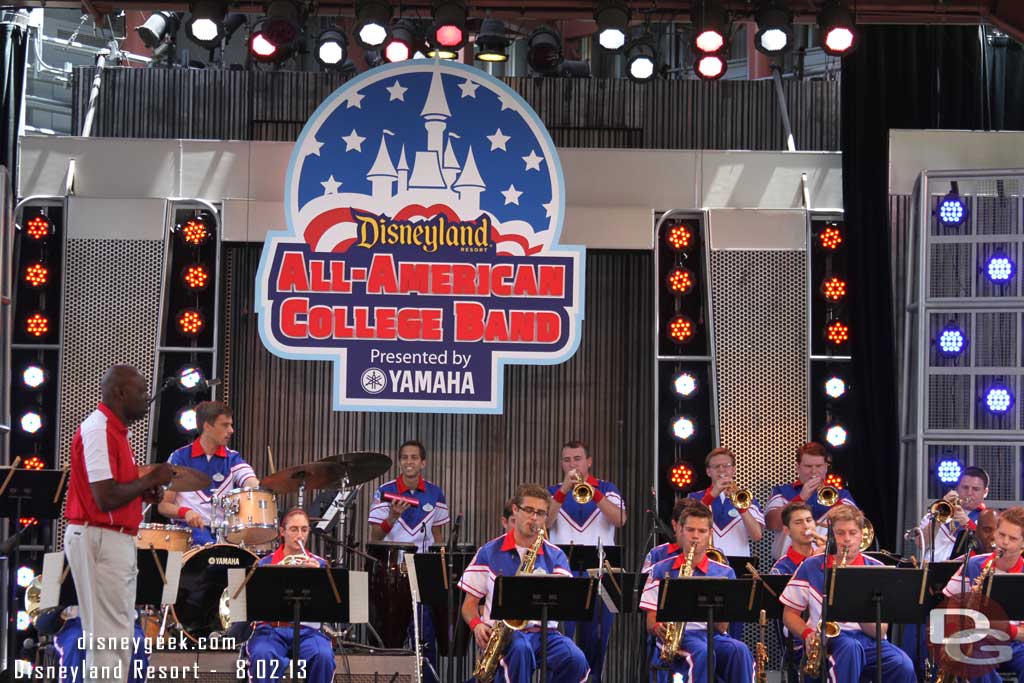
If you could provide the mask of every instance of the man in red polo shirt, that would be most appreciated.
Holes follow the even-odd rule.
[[[171,467],[164,463],[140,478],[129,440],[128,425],[146,415],[148,406],[147,382],[134,367],[116,364],[105,372],[101,381],[102,401],[76,432],[71,447],[71,467],[65,514],[68,524],[65,537],[65,551],[77,590],[86,656],[87,679],[92,683],[124,681],[130,674],[137,574],[135,536],[142,518],[142,501],[154,503],[160,499],[163,485],[171,481]]]

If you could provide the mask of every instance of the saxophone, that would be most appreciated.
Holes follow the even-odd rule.
[[[975,596],[980,596],[984,589],[986,583],[995,571],[995,562],[1003,556],[1004,551],[999,548],[992,556],[988,563],[984,565],[979,575],[974,581],[971,588],[971,594]],[[958,674],[949,671],[949,656],[946,651],[945,647],[943,647],[934,676],[935,683],[953,683],[957,680]],[[969,655],[974,645],[968,645],[968,653]]]
[[[821,673],[822,660],[827,649],[827,643],[829,639],[837,637],[841,630],[839,623],[835,621],[826,621],[825,626],[825,643],[820,642],[817,632],[810,636],[804,646],[804,662],[802,671],[809,676],[816,677]],[[846,566],[848,549],[844,548],[839,566],[840,570]],[[834,588],[834,570],[832,575]]]
[[[665,625],[665,634],[663,640],[660,656],[661,662],[671,662],[674,658],[680,647],[681,640],[685,629],[685,622],[670,622]],[[680,574],[681,577],[688,577],[692,576],[696,544],[692,544],[689,549],[684,566]]]
[[[513,631],[522,630],[529,623],[524,620],[504,620],[495,623],[486,647],[477,660],[473,675],[478,683],[489,683],[494,679],[500,659],[507,646]],[[535,541],[525,554],[516,573],[516,576],[533,573],[537,555],[545,538],[545,529],[541,526]]]
[[[760,640],[756,643],[755,658],[755,666],[756,672],[755,683],[768,683],[768,674],[767,670],[768,664],[768,656],[765,643],[766,615],[766,611],[761,609],[759,617]]]

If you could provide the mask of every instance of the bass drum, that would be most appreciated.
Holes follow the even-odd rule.
[[[214,631],[221,632],[222,628],[219,612],[221,597],[228,584],[228,568],[249,568],[258,561],[257,555],[244,548],[228,544],[211,544],[192,549],[184,555],[177,596],[173,609],[173,615],[187,638],[193,642],[209,637]]]
[[[380,636],[386,648],[400,648],[405,641],[412,618],[411,590],[404,560],[405,554],[414,554],[417,550],[417,545],[411,544],[388,542],[366,543],[366,553],[376,561],[367,560],[369,599],[369,621]]]

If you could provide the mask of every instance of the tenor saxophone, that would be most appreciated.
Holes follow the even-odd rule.
[[[756,643],[755,666],[756,674],[755,683],[768,683],[768,655],[765,643],[766,615],[766,611],[761,609],[759,617],[760,640]]]
[[[665,625],[665,634],[663,639],[660,657],[661,661],[666,662],[671,662],[674,658],[679,649],[685,626],[685,622],[670,622]],[[696,544],[692,544],[689,549],[684,566],[680,575],[682,577],[688,577],[692,576],[693,570],[693,563],[696,546]]]
[[[810,636],[804,646],[804,662],[802,671],[809,676],[817,677],[821,671],[822,660],[827,650],[828,640],[837,637],[841,630],[839,623],[834,621],[826,621],[825,626],[825,641],[821,642],[817,633]],[[844,547],[839,568],[845,568],[847,560],[848,549]],[[832,578],[835,575],[833,570]],[[834,589],[834,579],[832,585]],[[832,591],[830,588],[830,596]]]
[[[489,683],[494,679],[500,659],[507,647],[513,631],[522,630],[528,622],[519,620],[503,620],[495,623],[486,647],[477,660],[473,675],[478,683]],[[541,527],[534,542],[524,555],[515,575],[533,574],[536,558],[545,536],[545,529]]]

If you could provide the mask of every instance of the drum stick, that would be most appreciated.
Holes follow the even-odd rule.
[[[68,575],[70,571],[70,565],[65,563],[59,584],[63,584]]]
[[[231,599],[233,600],[237,599],[241,592],[245,587],[251,578],[255,571],[259,565],[257,564],[253,564],[243,581],[236,591],[232,594]]]
[[[273,459],[272,454],[271,448],[268,444],[267,449],[267,453],[270,473],[271,475],[275,474],[276,470]]]
[[[443,583],[444,587],[446,591],[449,589],[449,585],[447,573],[446,550],[446,546],[441,546],[440,550],[441,564]]]
[[[325,569],[329,583],[330,583],[336,602],[336,604],[340,604],[340,594],[336,585],[334,577],[329,565]]]
[[[158,555],[154,546],[150,544],[150,549],[159,574],[161,578],[162,583],[166,585],[167,581],[163,568]]]
[[[929,566],[927,560],[923,566],[922,580],[920,589],[919,593],[919,597],[918,601],[919,605],[923,605],[925,596],[925,592],[928,584],[928,574]]]
[[[15,472],[21,461],[21,457],[17,456],[11,464],[9,468],[9,471],[2,485],[0,485],[0,496],[2,496],[9,484]]]
[[[615,572],[610,563],[606,558],[604,564],[606,574],[611,582],[616,591],[617,591],[621,594],[622,590],[618,582],[614,576]]]
[[[53,499],[53,504],[57,504],[61,496],[62,490],[69,472],[69,468],[64,468],[55,495]]]

